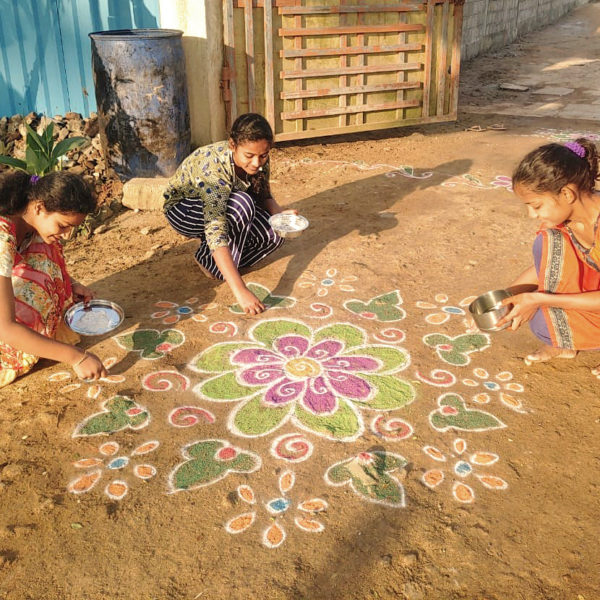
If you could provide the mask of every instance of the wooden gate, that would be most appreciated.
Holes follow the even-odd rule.
[[[223,0],[225,53],[222,85],[228,125],[241,113],[259,112],[265,115],[273,127],[277,140],[287,140],[455,120],[457,113],[463,0],[388,1],[384,0]]]

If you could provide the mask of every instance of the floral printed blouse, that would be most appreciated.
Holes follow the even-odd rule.
[[[233,191],[247,191],[251,183],[242,180],[236,175],[233,157],[227,141],[222,141],[199,148],[186,158],[171,178],[163,195],[165,199],[164,210],[166,211],[184,198],[197,199],[203,206],[206,243],[211,250],[228,245],[228,237],[226,215],[227,200]],[[268,181],[269,173],[269,162],[262,169]]]
[[[0,217],[0,276],[5,277],[12,277],[13,268],[17,254],[17,250],[16,229],[14,223],[8,217]],[[25,246],[29,243],[30,239],[25,239],[23,245]]]

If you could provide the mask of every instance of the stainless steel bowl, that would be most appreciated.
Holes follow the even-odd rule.
[[[469,311],[478,328],[483,331],[499,331],[509,326],[510,322],[506,323],[499,328],[497,324],[510,310],[510,306],[505,306],[501,305],[501,301],[512,296],[507,290],[500,289],[487,292],[477,297],[469,306]]]
[[[269,222],[274,231],[281,237],[286,238],[294,238],[300,236],[303,231],[309,226],[309,222],[304,216],[287,213],[278,213],[269,217]]]
[[[122,308],[115,303],[105,300],[95,299],[86,304],[80,302],[75,304],[68,309],[64,315],[64,319],[67,325],[75,332],[85,336],[102,335],[115,329],[120,325],[124,318],[124,313]]]

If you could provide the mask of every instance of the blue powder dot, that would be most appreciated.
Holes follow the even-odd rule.
[[[334,284],[334,280],[329,279],[326,279],[322,280],[321,284],[326,286],[330,286]]]
[[[273,512],[283,512],[288,509],[289,505],[290,505],[290,501],[284,498],[278,498],[269,502],[268,505]]]
[[[176,309],[176,312],[179,314],[188,314],[192,312],[192,310],[190,307],[186,306],[181,306]]]
[[[488,389],[494,391],[500,389],[500,385],[494,382],[486,382],[482,385]]]
[[[464,311],[457,307],[449,306],[447,307],[443,307],[442,310],[443,311],[447,313],[460,315],[464,314]]]
[[[454,468],[456,474],[463,477],[471,473],[472,469],[471,465],[464,461],[460,461],[458,462],[457,462]]]
[[[126,457],[119,457],[114,459],[106,466],[110,469],[120,469],[128,465],[129,461],[130,460]]]

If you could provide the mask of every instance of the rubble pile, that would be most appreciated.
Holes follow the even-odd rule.
[[[26,147],[26,123],[32,127],[38,134],[42,133],[50,122],[54,122],[54,139],[56,143],[68,137],[87,137],[90,141],[89,145],[70,151],[65,157],[62,168],[82,175],[93,185],[98,199],[99,210],[98,221],[102,221],[115,211],[115,204],[122,202],[122,183],[117,175],[107,163],[102,151],[97,113],[93,113],[87,118],[83,118],[79,113],[71,112],[51,118],[33,112],[25,116],[19,115],[0,118],[0,153],[24,160]],[[0,171],[9,167],[0,164]]]

